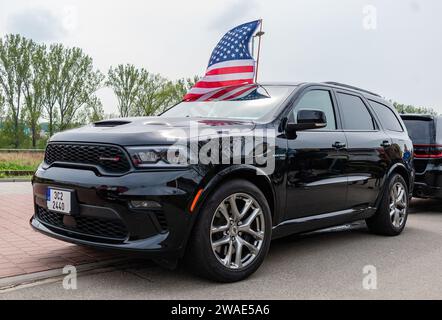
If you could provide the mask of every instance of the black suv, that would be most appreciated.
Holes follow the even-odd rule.
[[[438,116],[428,115],[422,115],[406,114],[401,116],[407,128],[414,145],[414,165],[416,173],[413,196],[420,198],[437,198],[442,199],[442,118]]]
[[[158,117],[130,118],[103,121],[54,135],[47,146],[44,161],[33,177],[35,212],[31,222],[33,228],[51,237],[83,245],[143,253],[164,265],[173,267],[182,257],[197,274],[222,282],[238,281],[252,274],[262,263],[269,249],[271,239],[339,225],[364,219],[372,232],[389,236],[399,235],[405,227],[409,200],[414,178],[412,163],[413,146],[404,125],[392,106],[377,95],[351,86],[330,83],[315,83],[246,85],[213,94],[209,101],[183,101]]]

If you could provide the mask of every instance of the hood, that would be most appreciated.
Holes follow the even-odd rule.
[[[50,140],[50,142],[76,142],[105,143],[116,144],[124,146],[172,144],[176,141],[182,139],[194,139],[198,137],[202,138],[222,134],[226,135],[233,131],[237,132],[246,133],[252,130],[255,126],[254,122],[243,120],[222,119],[206,118],[174,118],[152,117],[140,117],[136,118],[128,118],[114,119],[97,122],[80,128],[69,130],[55,134]]]

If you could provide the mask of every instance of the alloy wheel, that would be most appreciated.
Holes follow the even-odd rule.
[[[244,268],[254,261],[258,255],[263,245],[265,233],[265,224],[264,215],[262,209],[256,200],[250,195],[243,193],[235,193],[223,200],[216,210],[211,223],[210,237],[212,250],[219,262],[224,266],[230,269],[240,269]]]
[[[390,207],[389,205],[391,222],[395,228],[401,228],[405,221],[407,212],[407,198],[406,189],[401,182],[396,182],[393,186],[390,191]]]

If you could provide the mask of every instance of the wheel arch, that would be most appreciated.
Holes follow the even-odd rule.
[[[260,170],[260,169],[253,166],[245,165],[237,165],[239,166],[230,167],[223,170],[214,175],[211,180],[207,183],[202,195],[198,202],[196,209],[199,210],[206,200],[220,184],[230,180],[239,179],[247,180],[257,186],[264,195],[268,203],[271,212],[272,220],[275,215],[276,209],[276,195],[270,177]]]
[[[396,163],[391,167],[387,176],[388,178],[392,176],[394,174],[400,174],[404,179],[407,185],[408,190],[409,192],[412,190],[411,179],[410,175],[409,170],[407,170],[404,164],[400,163]]]
[[[208,182],[201,186],[202,193],[198,199],[195,208],[190,214],[192,217],[191,225],[185,238],[184,246],[181,251],[181,257],[184,256],[188,248],[188,241],[194,228],[201,209],[205,202],[221,183],[224,183],[230,180],[239,179],[243,179],[252,183],[258,187],[264,195],[267,200],[271,213],[272,224],[274,218],[276,215],[277,205],[276,194],[269,177],[264,172],[258,173],[259,169],[250,165],[238,165],[236,166],[229,167],[214,174]]]
[[[409,194],[412,190],[412,180],[409,171],[404,164],[400,163],[395,163],[395,164],[391,166],[387,173],[385,177],[385,181],[380,193],[376,202],[376,207],[378,207],[381,201],[386,188],[388,188],[388,183],[393,174],[397,174],[401,175],[405,181],[407,185],[408,190]]]
[[[266,199],[269,206],[272,218],[272,220],[275,215],[276,205],[276,199],[275,192],[270,179],[265,173],[256,167],[244,165],[226,169],[220,172],[210,181],[208,185],[209,189],[208,195],[214,191],[217,186],[229,180],[240,179],[246,180],[258,187],[264,195]]]

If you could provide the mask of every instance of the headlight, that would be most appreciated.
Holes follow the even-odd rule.
[[[127,149],[130,155],[132,162],[136,168],[142,168],[151,167],[174,166],[180,166],[178,167],[188,166],[189,163],[188,158],[188,151],[186,147],[182,146],[153,146],[151,147],[128,147]]]

